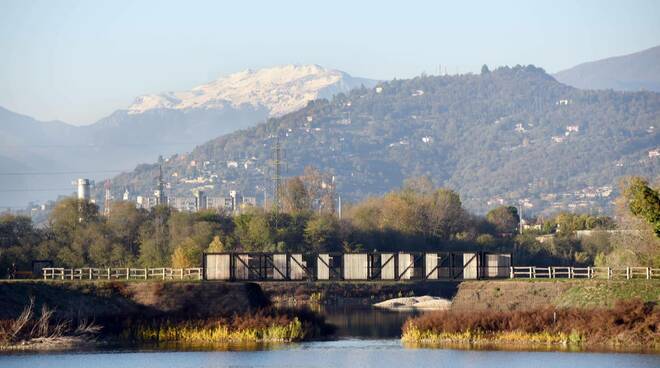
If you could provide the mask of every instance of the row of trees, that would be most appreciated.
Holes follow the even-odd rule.
[[[625,183],[624,197],[620,198],[616,225],[611,218],[562,213],[546,221],[541,231],[518,233],[520,219],[515,207],[504,206],[492,210],[484,217],[471,214],[463,208],[459,194],[449,189],[437,188],[426,178],[408,180],[402,189],[349,206],[345,209],[343,218],[339,219],[331,205],[323,205],[324,199],[304,177],[288,179],[282,189],[282,202],[284,211],[278,212],[256,208],[234,215],[209,210],[196,213],[180,212],[166,206],[158,206],[148,210],[138,209],[130,202],[114,202],[109,216],[101,216],[95,204],[68,198],[59,202],[52,212],[47,227],[35,228],[29,218],[4,214],[0,218],[0,271],[15,261],[23,269],[29,269],[30,260],[51,259],[58,265],[74,267],[88,266],[111,267],[143,266],[152,267],[171,266],[186,267],[199,265],[204,251],[347,251],[449,250],[456,249],[513,252],[518,262],[533,264],[660,264],[658,229],[660,210],[659,193],[641,178],[633,178]],[[575,229],[612,229],[616,226],[617,232],[596,232],[602,235],[579,239],[575,235]],[[551,241],[540,242],[537,236],[542,233],[555,233]]]

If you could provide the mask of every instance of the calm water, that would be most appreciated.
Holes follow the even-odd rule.
[[[432,367],[504,367],[508,368],[551,367],[577,367],[581,368],[596,367],[600,368],[609,367],[660,367],[660,355],[582,353],[532,352],[472,351],[436,349],[408,349],[401,346],[398,340],[360,340],[351,339],[326,342],[314,342],[292,345],[271,350],[252,351],[196,352],[117,352],[68,354],[51,354],[0,356],[0,368],[37,368],[70,367],[111,368],[124,367],[129,368],[182,367],[198,368],[235,367],[377,367],[381,368]]]
[[[643,354],[547,352],[522,352],[415,348],[403,346],[398,339],[402,323],[409,315],[397,313],[352,307],[348,308],[332,308],[324,311],[329,322],[337,325],[337,340],[329,341],[261,346],[224,346],[221,351],[175,351],[126,349],[98,352],[0,355],[0,368],[78,367],[95,368],[115,368],[119,367],[134,368],[179,367],[184,368],[249,367],[376,367],[380,368],[433,367],[504,367],[508,368],[551,367],[577,367],[581,368],[596,367],[660,367],[660,355]],[[168,349],[185,350],[175,346]]]

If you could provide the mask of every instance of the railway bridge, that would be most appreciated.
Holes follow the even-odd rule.
[[[203,279],[208,280],[245,281],[343,281],[368,281],[445,280],[451,281],[502,278],[509,277],[512,264],[511,253],[463,252],[415,252],[297,253],[242,252],[205,253],[203,257]]]

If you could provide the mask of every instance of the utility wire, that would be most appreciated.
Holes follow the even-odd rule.
[[[142,147],[179,146],[185,145],[188,146],[192,146],[199,145],[199,142],[169,142],[165,143],[126,143],[80,144],[11,144],[7,144],[7,147],[17,148],[22,147],[45,148],[91,148],[116,147]]]
[[[60,191],[67,190],[74,191],[74,186],[67,188],[50,188],[30,189],[0,189],[1,194],[2,193],[15,192],[41,192],[56,191]]]
[[[15,176],[38,175],[63,175],[82,174],[105,173],[114,173],[121,172],[130,171],[130,169],[125,169],[121,170],[105,170],[83,171],[63,171],[41,172],[36,171],[34,172],[8,172],[4,173],[0,172],[0,176]]]

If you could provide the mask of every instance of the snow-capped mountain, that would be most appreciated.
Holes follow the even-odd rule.
[[[347,91],[362,84],[370,88],[376,81],[352,77],[341,71],[326,69],[316,65],[297,66],[288,65],[278,67],[235,73],[185,92],[172,92],[138,97],[128,109],[120,109],[90,125],[77,127],[59,123],[40,122],[0,108],[0,168],[10,171],[28,168],[34,171],[81,171],[131,169],[138,163],[152,162],[160,155],[166,156],[191,150],[196,146],[221,135],[256,125],[269,117],[279,116],[303,107],[311,100]],[[22,205],[31,200],[53,199],[58,194],[67,192],[1,192],[5,188],[28,187],[29,182],[43,179],[38,177],[19,177],[27,181],[6,180],[0,183],[0,202],[6,205]],[[69,188],[72,178],[70,174],[51,178],[51,187]],[[90,179],[102,179],[103,173],[97,176],[89,175]]]
[[[223,109],[229,106],[236,109],[247,106],[258,109],[265,108],[271,116],[280,116],[304,107],[308,101],[323,97],[329,97],[340,92],[346,92],[361,85],[371,88],[377,81],[360,78],[355,78],[344,72],[325,68],[318,65],[286,65],[256,70],[247,70],[225,76],[209,83],[196,87],[189,91],[145,95],[138,97],[128,109],[128,114],[140,114],[150,110],[159,109],[185,110],[192,109]]]

